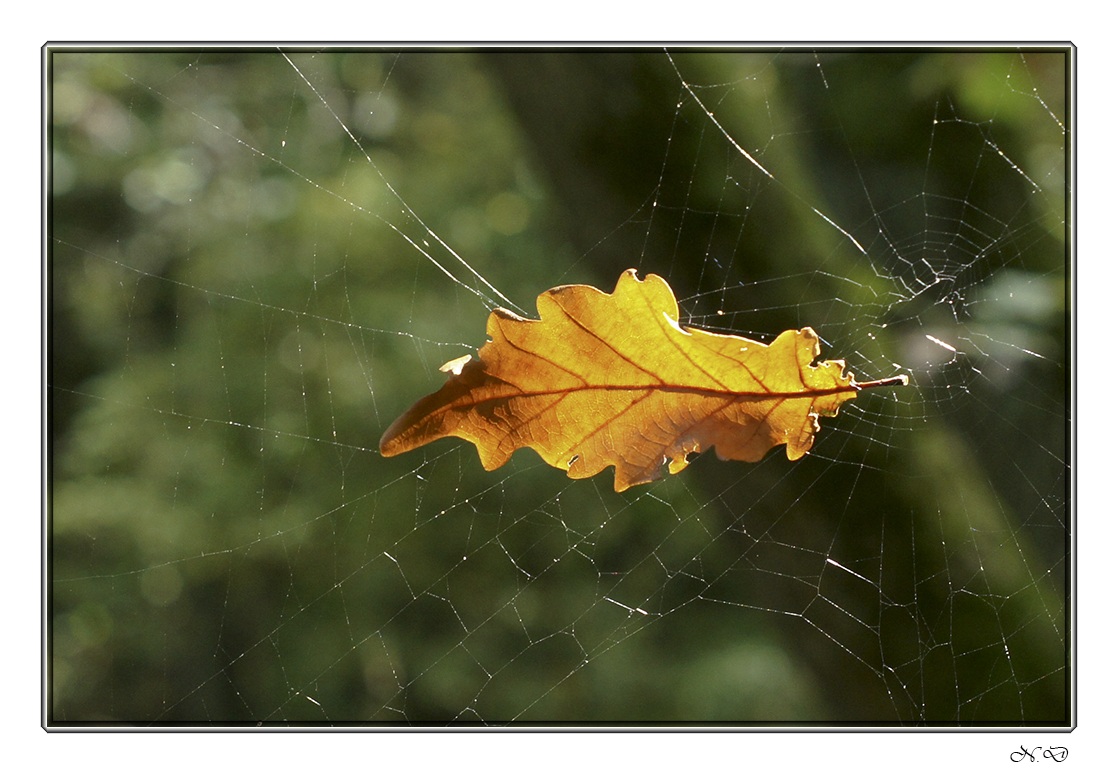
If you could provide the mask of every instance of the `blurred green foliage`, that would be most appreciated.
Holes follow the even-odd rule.
[[[1069,530],[1065,202],[1067,52],[793,51],[132,51],[57,49],[50,54],[50,712],[53,722],[208,723],[682,722],[1066,725],[1070,721],[1067,616]],[[618,496],[610,473],[576,483],[524,451],[498,472],[484,473],[471,446],[451,441],[390,460],[375,452],[378,436],[402,409],[443,381],[437,366],[479,346],[493,305],[533,314],[535,295],[554,285],[583,281],[607,289],[630,266],[667,277],[681,299],[684,321],[762,338],[808,324],[864,379],[911,372],[912,390],[858,399],[858,408],[826,423],[814,454],[792,466],[777,453],[753,467],[701,457],[682,475]],[[926,337],[956,342],[955,356]]]

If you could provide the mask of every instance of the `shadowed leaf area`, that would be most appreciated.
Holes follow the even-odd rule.
[[[538,297],[539,320],[525,319],[499,308],[488,317],[487,332],[491,340],[479,350],[479,360],[467,355],[444,364],[448,382],[437,392],[420,400],[390,426],[379,443],[382,455],[393,456],[452,435],[474,443],[486,470],[498,469],[518,448],[533,448],[549,465],[566,470],[571,478],[588,478],[613,465],[617,492],[661,478],[664,463],[675,474],[687,467],[689,455],[714,447],[720,459],[758,462],[772,447],[785,444],[788,459],[797,460],[811,449],[820,416],[835,416],[841,405],[866,387],[907,383],[904,376],[860,384],[844,371],[842,359],[812,363],[820,353],[819,338],[811,328],[782,332],[771,344],[679,325],[679,308],[671,289],[661,277],[650,273],[642,282],[632,268],[622,274],[612,295],[582,284],[552,288]]]

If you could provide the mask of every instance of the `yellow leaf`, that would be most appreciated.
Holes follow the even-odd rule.
[[[442,366],[448,381],[439,391],[420,400],[391,425],[380,440],[380,453],[392,457],[442,437],[456,436],[476,444],[483,467],[490,471],[504,464],[517,448],[531,447],[550,465],[566,470],[571,478],[587,478],[613,464],[617,491],[660,478],[663,464],[676,474],[688,465],[688,455],[713,447],[721,459],[758,462],[771,447],[785,443],[787,458],[795,461],[811,449],[820,416],[835,416],[842,404],[863,388],[908,383],[904,376],[859,384],[843,371],[844,361],[831,360],[811,365],[820,352],[818,336],[809,328],[781,333],[770,345],[679,325],[676,299],[664,279],[650,274],[641,282],[632,268],[622,274],[612,295],[584,285],[561,286],[544,292],[536,301],[540,320],[527,320],[501,308],[491,313],[486,329],[491,340],[479,350],[479,360],[466,355]]]

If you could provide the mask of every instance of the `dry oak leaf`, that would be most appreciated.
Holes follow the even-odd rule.
[[[782,332],[771,345],[679,325],[677,300],[665,280],[650,273],[642,282],[632,268],[621,275],[612,295],[586,285],[568,285],[547,290],[536,301],[540,320],[524,319],[504,309],[493,310],[486,325],[490,341],[479,350],[479,360],[466,355],[442,366],[448,381],[439,391],[420,400],[391,425],[380,440],[380,452],[391,457],[443,437],[456,436],[475,443],[485,470],[498,469],[518,448],[532,447],[548,464],[567,471],[571,478],[587,478],[613,464],[616,492],[660,478],[664,462],[676,474],[688,465],[688,456],[713,446],[720,459],[758,462],[771,447],[786,443],[787,458],[797,460],[811,448],[820,416],[835,416],[841,404],[864,388],[908,383],[904,376],[859,384],[843,371],[843,360],[811,364],[820,353],[819,338],[811,328]]]

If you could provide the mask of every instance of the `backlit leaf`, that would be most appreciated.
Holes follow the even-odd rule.
[[[664,463],[676,474],[688,465],[688,455],[713,447],[721,459],[757,462],[773,447],[784,443],[789,460],[801,458],[812,446],[820,416],[835,416],[841,404],[868,387],[908,383],[904,376],[859,384],[844,372],[843,360],[811,363],[820,354],[819,339],[811,328],[783,332],[770,344],[679,325],[676,299],[664,279],[650,273],[642,282],[631,269],[622,274],[612,295],[582,284],[552,288],[538,297],[539,320],[527,320],[501,308],[491,313],[486,330],[491,340],[479,350],[479,360],[467,355],[448,362],[441,369],[450,375],[441,390],[420,400],[390,426],[380,441],[380,453],[389,457],[451,435],[473,442],[487,471],[502,466],[517,448],[531,447],[549,464],[567,471],[570,478],[587,478],[613,464],[617,491],[660,478]]]

